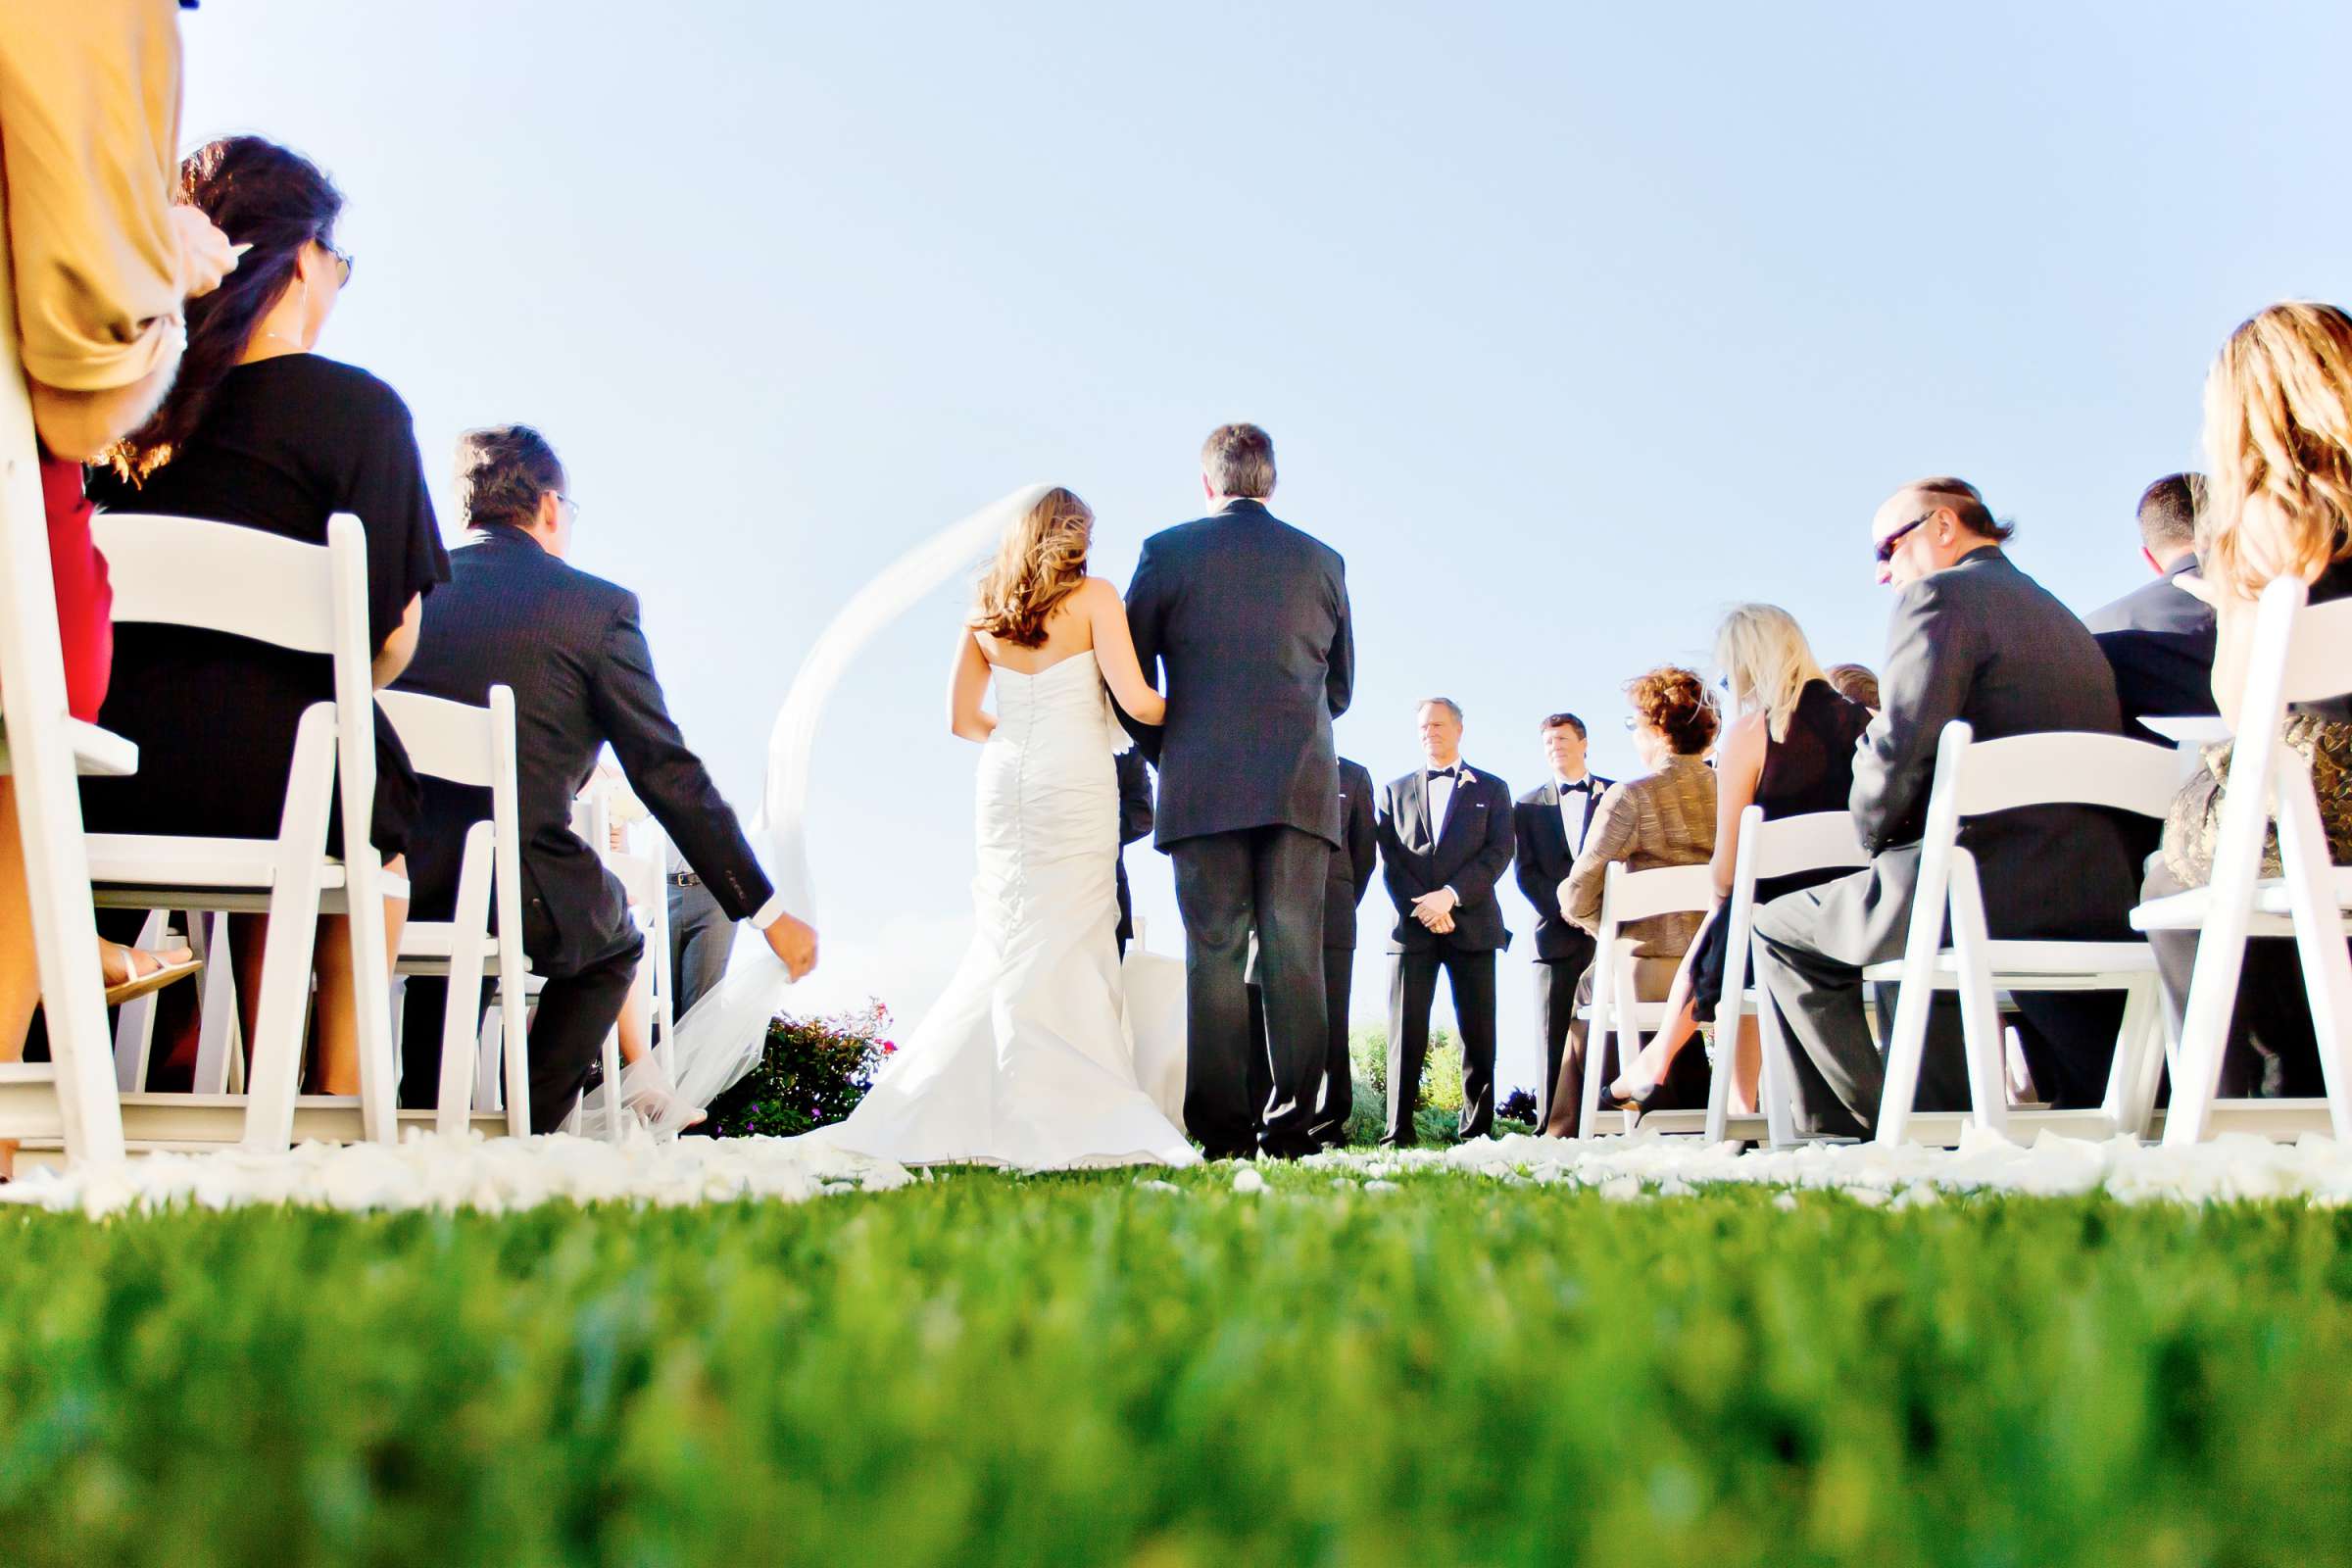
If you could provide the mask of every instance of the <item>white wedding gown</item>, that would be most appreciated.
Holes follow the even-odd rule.
[[[1118,807],[1113,751],[1124,742],[1091,650],[1029,675],[996,666],[997,725],[979,760],[974,939],[952,983],[847,1121],[807,1135],[838,1148],[909,1165],[981,1162],[1032,1170],[1150,1163],[1194,1164],[1200,1155],[1138,1085],[1115,947]]]

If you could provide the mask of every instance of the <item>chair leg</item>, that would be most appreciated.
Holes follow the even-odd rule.
[[[476,823],[469,829],[461,864],[449,964],[448,1002],[444,1008],[440,1071],[436,1099],[436,1131],[453,1137],[467,1129],[476,1057],[471,999],[478,997],[486,960],[491,884],[492,831],[489,823]]]
[[[623,1140],[625,1108],[622,1103],[621,1087],[621,1065],[618,1046],[619,1036],[616,1028],[608,1033],[603,1048],[607,1130],[609,1141],[617,1144]]]
[[[1615,985],[1614,927],[1604,925],[1603,942],[1594,956],[1594,987],[1591,1017],[1586,1026],[1586,1049],[1578,1127],[1582,1136],[1596,1135],[1600,1082],[1606,1070],[1609,1044],[1614,1026],[1612,1011]]]
[[[2005,1134],[2007,1119],[2007,1084],[2003,1031],[1987,953],[1989,937],[1973,855],[1957,848],[1953,851],[1949,888],[1950,917],[1963,1021],[1964,1047],[1975,1123],[1984,1130]],[[1921,1021],[1924,1054],[1925,1017]]]
[[[2329,1105],[2333,1136],[2340,1143],[2352,1143],[2352,951],[2347,951],[2345,926],[2332,884],[2328,847],[2309,772],[2298,758],[2278,770],[2278,829],[2283,869],[2308,1002]]]
[[[2111,1077],[2108,1107],[2119,1134],[2144,1140],[2151,1120],[2159,1077],[2165,1061],[2165,1009],[2157,978],[2142,975],[2128,988],[2125,1013],[2117,1047],[2116,1071]]]
[[[203,988],[199,1001],[200,1012],[197,1053],[192,1088],[198,1094],[226,1094],[243,1088],[243,1043],[230,932],[231,918],[225,911],[211,911],[197,918],[209,934],[206,940],[207,966],[198,979]]]
[[[315,946],[321,900],[326,838],[333,775],[333,705],[320,703],[307,710],[299,723],[271,892],[247,1106],[245,1146],[258,1151],[280,1152],[290,1148],[295,1104],[301,1077]]]

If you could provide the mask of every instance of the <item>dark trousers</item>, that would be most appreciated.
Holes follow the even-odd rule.
[[[616,1022],[643,952],[644,938],[632,924],[612,948],[572,973],[548,979],[538,996],[527,1038],[532,1133],[555,1132],[567,1119],[600,1060],[602,1044]],[[430,1107],[437,1096],[441,1034],[448,993],[446,980],[416,978],[410,980],[404,1009],[401,1103],[414,1107]],[[507,1041],[506,1050],[518,1049],[518,1042]],[[488,987],[475,1008],[487,1004]]]
[[[1879,920],[1874,928],[1853,919],[1837,902],[1851,878],[1776,899],[1756,916],[1761,953],[1755,969],[1766,1004],[1774,1007],[1789,1046],[1797,1129],[1802,1136],[1867,1137],[1875,1127],[1885,1084],[1884,1055],[1870,1029],[1863,993],[1862,967],[1901,957],[1908,918]],[[2103,1101],[2124,1002],[2121,993],[2021,993],[2012,1019],[2037,1091],[2056,1108],[2097,1107]],[[1971,1102],[1957,996],[1945,993],[1931,1004],[1914,1109],[1937,1111],[1966,1109]],[[1889,985],[1878,989],[1879,1016],[1890,1031],[1900,988]]]
[[[1462,1046],[1463,1102],[1459,1122],[1460,1137],[1467,1139],[1489,1135],[1494,1122],[1496,1003],[1494,950],[1461,950],[1441,940],[1430,950],[1396,954],[1392,968],[1388,1054],[1387,1122],[1383,1144],[1406,1148],[1417,1142],[1414,1115],[1418,1107],[1419,1086],[1428,1048],[1429,1019],[1440,969],[1446,974]]]
[[[706,885],[699,882],[684,886],[673,881],[667,888],[668,916],[674,1015],[681,1017],[723,977],[734,945],[735,928]]]
[[[1543,1066],[1538,1086],[1537,1128],[1542,1129],[1548,1121],[1554,1090],[1560,1077],[1564,1051],[1576,1011],[1578,987],[1591,962],[1592,954],[1589,947],[1580,954],[1553,959],[1539,959],[1534,966],[1537,1013],[1542,1043],[1540,1056]]]
[[[1352,1076],[1348,1050],[1353,951],[1327,947],[1324,953],[1327,1039],[1326,1055],[1309,1134],[1320,1148],[1338,1148],[1346,1144],[1345,1132],[1353,1108]],[[1250,1091],[1253,1102],[1263,1103],[1271,1093],[1271,1060],[1267,1043],[1262,991],[1253,980],[1248,987],[1250,1033]]]
[[[1186,928],[1188,1051],[1185,1117],[1188,1130],[1210,1158],[1246,1156],[1260,1149],[1281,1158],[1311,1152],[1317,1087],[1327,1054],[1323,947],[1323,895],[1332,850],[1327,841],[1284,825],[1183,839],[1170,846],[1179,908]],[[1256,932],[1268,1037],[1269,1092],[1253,1102],[1250,1086],[1250,1036],[1246,982],[1250,933]]]
[[[2296,944],[2292,938],[2255,938],[2247,942],[2217,1091],[2220,1098],[2321,1098],[2327,1091]],[[2179,1034],[2200,936],[2196,931],[2155,931],[2147,934],[2155,956],[2173,1032]],[[2147,872],[2144,893],[2151,900],[2183,891],[2183,884],[2159,860]]]

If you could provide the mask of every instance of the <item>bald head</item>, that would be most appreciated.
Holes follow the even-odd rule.
[[[1953,564],[1976,548],[2005,542],[2015,529],[1994,518],[1976,486],[1958,477],[1939,476],[1917,480],[1901,488],[1879,508],[1872,520],[1872,536],[1879,558],[1879,581],[1900,587]]]

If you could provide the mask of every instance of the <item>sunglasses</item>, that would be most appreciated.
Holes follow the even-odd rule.
[[[347,286],[356,265],[353,255],[320,240],[320,247],[336,265],[338,270],[338,287]]]
[[[1881,564],[1888,564],[1904,538],[1935,515],[1935,511],[1927,513],[1879,540],[1875,546],[1876,560]]]

